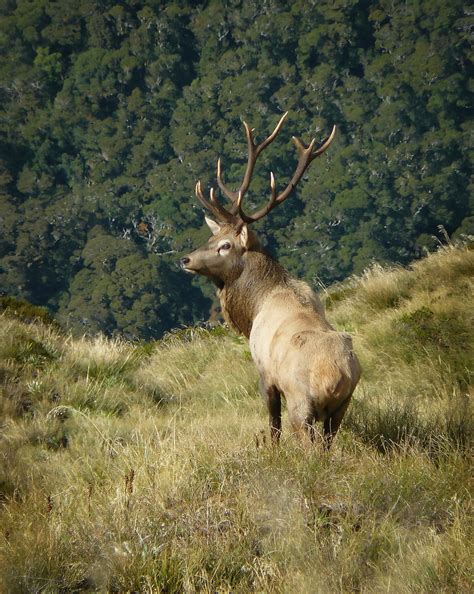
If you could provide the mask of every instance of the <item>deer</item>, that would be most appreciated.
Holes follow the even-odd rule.
[[[306,282],[294,278],[263,249],[257,236],[251,227],[289,197],[312,161],[326,151],[334,139],[336,126],[319,148],[315,149],[316,138],[307,146],[297,137],[292,138],[298,152],[298,162],[292,178],[282,191],[278,193],[274,173],[270,173],[270,197],[264,206],[252,213],[244,212],[243,201],[250,184],[258,156],[276,139],[287,116],[287,111],[280,119],[272,133],[258,145],[254,138],[254,130],[244,121],[248,152],[247,165],[240,187],[234,191],[223,182],[221,158],[217,162],[217,185],[230,203],[224,207],[212,187],[206,197],[200,180],[196,183],[195,192],[200,203],[214,218],[205,216],[205,220],[212,233],[208,243],[180,259],[180,265],[185,272],[207,276],[216,286],[223,316],[228,325],[248,339],[251,354],[260,378],[260,388],[268,409],[271,441],[275,445],[279,444],[282,428],[282,396],[286,402],[288,417],[294,431],[306,445],[314,443],[317,433],[314,423],[323,422],[323,445],[329,449],[342,421],[361,375],[361,368],[349,334],[335,330],[326,318],[324,306],[318,296]]]

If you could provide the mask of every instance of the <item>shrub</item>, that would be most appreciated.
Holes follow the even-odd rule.
[[[16,298],[3,295],[0,295],[0,313],[4,312],[9,316],[14,317],[25,322],[41,321],[45,324],[53,325],[59,329],[59,324],[54,320],[47,308],[34,305],[25,300],[21,300]]]

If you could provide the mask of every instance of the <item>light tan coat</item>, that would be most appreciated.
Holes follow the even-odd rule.
[[[336,432],[349,403],[350,398],[360,377],[360,366],[352,348],[352,340],[348,334],[336,332],[326,320],[322,305],[316,295],[310,295],[310,288],[298,282],[299,286],[295,293],[287,288],[277,288],[268,295],[255,318],[250,335],[250,349],[264,386],[274,386],[286,399],[289,418],[295,430],[311,429],[315,421],[322,421],[328,429],[328,438]],[[301,288],[312,298],[307,303],[301,302]]]

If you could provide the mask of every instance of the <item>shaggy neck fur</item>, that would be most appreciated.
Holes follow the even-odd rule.
[[[244,262],[243,266],[235,269],[229,277],[223,280],[218,292],[221,303],[222,312],[226,321],[239,332],[249,337],[253,322],[266,296],[277,287],[288,285],[289,275],[282,267],[267,254],[261,251],[249,251],[243,256]]]

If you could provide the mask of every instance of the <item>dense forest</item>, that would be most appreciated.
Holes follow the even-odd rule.
[[[334,0],[330,1],[143,0],[1,0],[0,15],[0,292],[49,307],[60,322],[80,333],[119,333],[131,338],[156,338],[169,328],[208,318],[213,287],[178,270],[179,256],[207,238],[201,210],[192,194],[196,180],[215,185],[216,158],[222,156],[227,183],[238,185],[247,156],[241,119],[251,122],[258,139],[270,131],[284,111],[291,112],[279,138],[262,157],[249,196],[250,207],[267,200],[270,169],[282,185],[292,173],[296,160],[290,137],[323,140],[336,123],[339,132],[330,150],[312,165],[294,196],[257,226],[269,248],[290,271],[315,285],[335,281],[361,271],[373,261],[406,263],[431,248],[439,225],[455,237],[472,233],[473,221],[470,191],[470,34],[474,20],[462,0]]]

